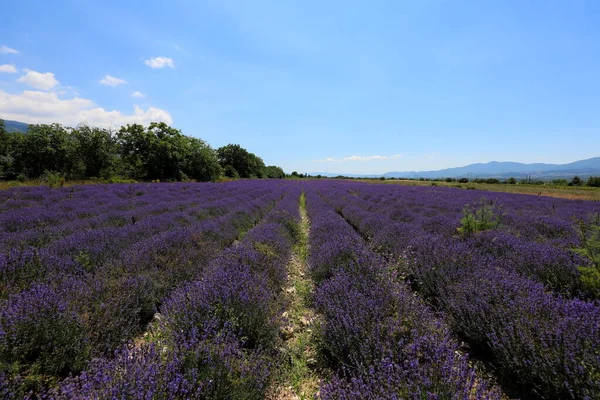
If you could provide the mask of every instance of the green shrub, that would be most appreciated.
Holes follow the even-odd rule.
[[[581,274],[581,282],[586,292],[594,298],[600,298],[600,270],[593,266],[591,267],[587,266],[581,266],[577,268]]]
[[[581,274],[581,281],[587,291],[596,298],[600,297],[600,213],[588,217],[588,220],[582,219],[576,219],[576,228],[581,241],[581,247],[572,250],[590,261],[590,265],[577,267]]]
[[[479,202],[467,205],[462,209],[463,215],[460,221],[461,226],[457,228],[458,233],[465,237],[469,237],[478,232],[496,228],[500,222],[500,216],[497,214],[496,209],[495,202],[488,200],[484,197],[482,197]]]
[[[50,187],[63,187],[65,183],[65,178],[59,173],[55,171],[53,171],[45,170],[41,176],[40,177],[41,180]]]

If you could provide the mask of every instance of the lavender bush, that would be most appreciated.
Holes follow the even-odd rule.
[[[444,314],[454,332],[464,339],[490,363],[509,390],[517,390],[525,395],[544,398],[595,398],[600,392],[598,377],[600,362],[599,355],[589,349],[600,347],[598,303],[586,300],[591,294],[583,290],[577,265],[586,261],[569,249],[582,245],[572,224],[573,218],[581,218],[598,208],[597,204],[502,194],[497,195],[496,201],[505,209],[501,225],[494,230],[472,234],[468,241],[442,228],[436,228],[430,222],[439,215],[454,216],[454,221],[460,222],[460,204],[470,204],[479,193],[426,188],[376,187],[349,184],[334,188],[321,188],[321,195],[345,217],[377,249],[396,262],[399,276],[406,280]],[[409,219],[407,211],[397,212],[397,208],[412,210]],[[382,232],[371,237],[371,232],[378,229]],[[369,221],[368,229],[363,221]]]
[[[320,395],[325,399],[383,398],[446,398],[459,399],[482,398],[500,398],[500,394],[482,379],[478,379],[468,364],[466,356],[459,356],[457,343],[452,339],[448,327],[421,302],[410,294],[408,288],[397,280],[393,270],[383,258],[368,250],[367,245],[343,219],[314,192],[309,192],[307,199],[310,217],[318,228],[311,231],[311,269],[319,271],[319,262],[328,265],[329,276],[321,279],[314,295],[315,307],[322,317],[318,327],[321,358],[337,373],[333,379],[322,386]],[[351,256],[341,260],[335,252],[327,252],[314,256],[312,243],[324,249],[344,235],[354,246],[345,250]]]

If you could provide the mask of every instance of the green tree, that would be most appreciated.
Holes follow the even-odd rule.
[[[129,125],[121,128],[117,135],[117,139],[121,149],[122,158],[125,164],[125,169],[129,175],[135,179],[159,179],[163,180],[168,179],[180,180],[183,176],[183,165],[185,149],[185,139],[179,130],[170,127],[164,122],[152,123],[146,128],[138,124]]]
[[[193,137],[188,137],[188,145],[187,152],[184,163],[184,173],[190,177],[192,177],[200,181],[213,181],[219,178],[223,172],[217,158],[216,152],[204,141]]]
[[[266,176],[267,178],[276,179],[281,179],[285,178],[285,174],[282,168],[277,166],[267,166],[265,170]]]
[[[71,171],[73,164],[74,146],[71,134],[70,129],[59,124],[53,124],[49,125],[42,124],[38,125],[30,125],[27,133],[15,135],[11,138],[11,145],[16,169],[21,173],[31,178],[35,178],[39,177],[46,171],[52,171],[65,174]]]
[[[72,133],[74,141],[74,160],[73,173],[85,178],[94,177],[101,177],[108,178],[114,173],[117,162],[117,146],[116,139],[109,130],[83,125],[79,125]]]
[[[128,125],[122,128],[116,133],[122,164],[122,168],[125,175],[135,179],[141,179],[145,178],[147,174],[146,169],[146,165],[148,161],[152,141],[150,135],[142,125],[138,124]]]
[[[8,141],[8,132],[6,132],[6,129],[4,124],[4,120],[0,117],[0,154],[4,154],[5,150],[6,151],[5,147]]]
[[[252,153],[250,153],[251,166],[252,170],[252,177],[261,178],[265,178],[266,176],[266,166],[263,160],[259,157]]]
[[[117,134],[117,142],[120,148],[121,158],[123,162],[123,168],[126,174],[135,179],[182,180],[191,177],[203,181],[216,179],[222,172],[217,159],[212,149],[202,140],[185,136],[178,130],[169,126],[163,122],[158,123],[151,123],[146,129],[141,125],[135,124],[122,127]]]
[[[10,153],[10,140],[9,135],[5,128],[5,124],[3,119],[0,119],[0,179],[5,178],[9,174],[13,164],[14,159],[12,157]]]
[[[594,187],[600,187],[600,176],[591,176],[588,178],[587,185],[587,186]]]
[[[188,144],[186,137],[178,130],[169,126],[163,122],[158,123],[151,123],[148,129],[151,139],[150,156],[149,161],[146,166],[148,175],[148,179],[170,179],[181,180],[184,176],[183,168]]]
[[[4,157],[8,155],[10,146],[9,141],[10,140],[9,135],[5,128],[5,124],[3,119],[0,119],[0,157]]]
[[[218,161],[225,172],[226,176],[233,177],[237,174],[241,178],[261,178],[265,176],[265,165],[262,159],[254,154],[249,152],[237,144],[229,144],[219,148],[217,152]]]
[[[583,183],[582,179],[578,176],[574,176],[569,184],[569,186],[581,186]]]

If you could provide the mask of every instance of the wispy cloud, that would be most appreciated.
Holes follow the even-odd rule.
[[[108,75],[105,75],[105,77],[99,81],[103,85],[115,87],[116,86],[128,83],[125,80]]]
[[[175,67],[173,59],[166,57],[155,57],[144,61],[145,64],[150,67],[154,69],[170,68],[174,68]]]
[[[144,98],[147,96],[143,93],[138,91],[136,91],[131,94],[131,97],[136,98]]]
[[[19,51],[16,50],[5,45],[1,45],[3,46],[0,46],[0,54],[19,54]]]
[[[34,88],[41,90],[49,90],[59,84],[59,81],[55,77],[54,73],[49,72],[43,73],[38,72],[30,70],[25,70],[26,74],[20,77],[17,81],[22,82]]]
[[[0,73],[16,73],[18,72],[17,68],[13,65],[9,64],[3,64],[5,65],[0,65]]]
[[[346,157],[340,158],[331,158],[331,157],[320,160],[313,160],[313,162],[338,162],[361,161],[370,161],[385,160],[401,158],[403,156],[400,154],[394,154],[396,155],[388,156],[377,155],[369,156],[358,156],[354,155]]]

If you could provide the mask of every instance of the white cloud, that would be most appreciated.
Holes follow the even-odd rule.
[[[138,91],[136,91],[131,94],[131,97],[136,98],[145,98],[146,96],[146,95]]]
[[[343,158],[342,160],[345,161],[364,161],[379,160],[383,160],[389,158],[386,156],[381,156],[377,155],[371,156],[356,156],[352,156]]]
[[[18,72],[17,68],[13,65],[9,64],[3,64],[5,65],[0,65],[0,73],[16,73]]]
[[[383,156],[379,155],[369,156],[358,156],[354,155],[347,157],[339,158],[337,159],[329,157],[322,160],[313,160],[313,162],[335,162],[358,161],[368,161],[383,160],[394,159],[402,157],[401,153],[391,156]]]
[[[59,97],[59,93],[27,90],[19,94],[11,94],[0,90],[0,107],[2,118],[30,123],[58,123],[69,126],[75,126],[83,122],[92,126],[117,128],[123,125],[136,123],[146,125],[153,121],[160,122],[172,123],[172,118],[166,110],[150,107],[145,110],[138,106],[134,106],[133,113],[127,114],[115,110],[109,111],[95,105],[92,100],[76,97],[67,99]]]
[[[21,76],[17,81],[22,82],[34,88],[42,90],[49,90],[59,84],[59,81],[55,78],[54,74],[50,72],[42,73],[30,70],[26,70],[26,75]]]
[[[0,46],[0,54],[19,54],[19,51],[16,50],[8,47],[4,45]]]
[[[155,57],[144,61],[145,64],[154,69],[159,69],[169,67],[169,68],[173,68],[175,67],[174,62],[171,58],[165,57]]]
[[[124,80],[119,78],[114,77],[109,75],[105,75],[105,77],[99,81],[103,85],[110,86],[114,87],[123,84],[127,84],[127,81]]]

